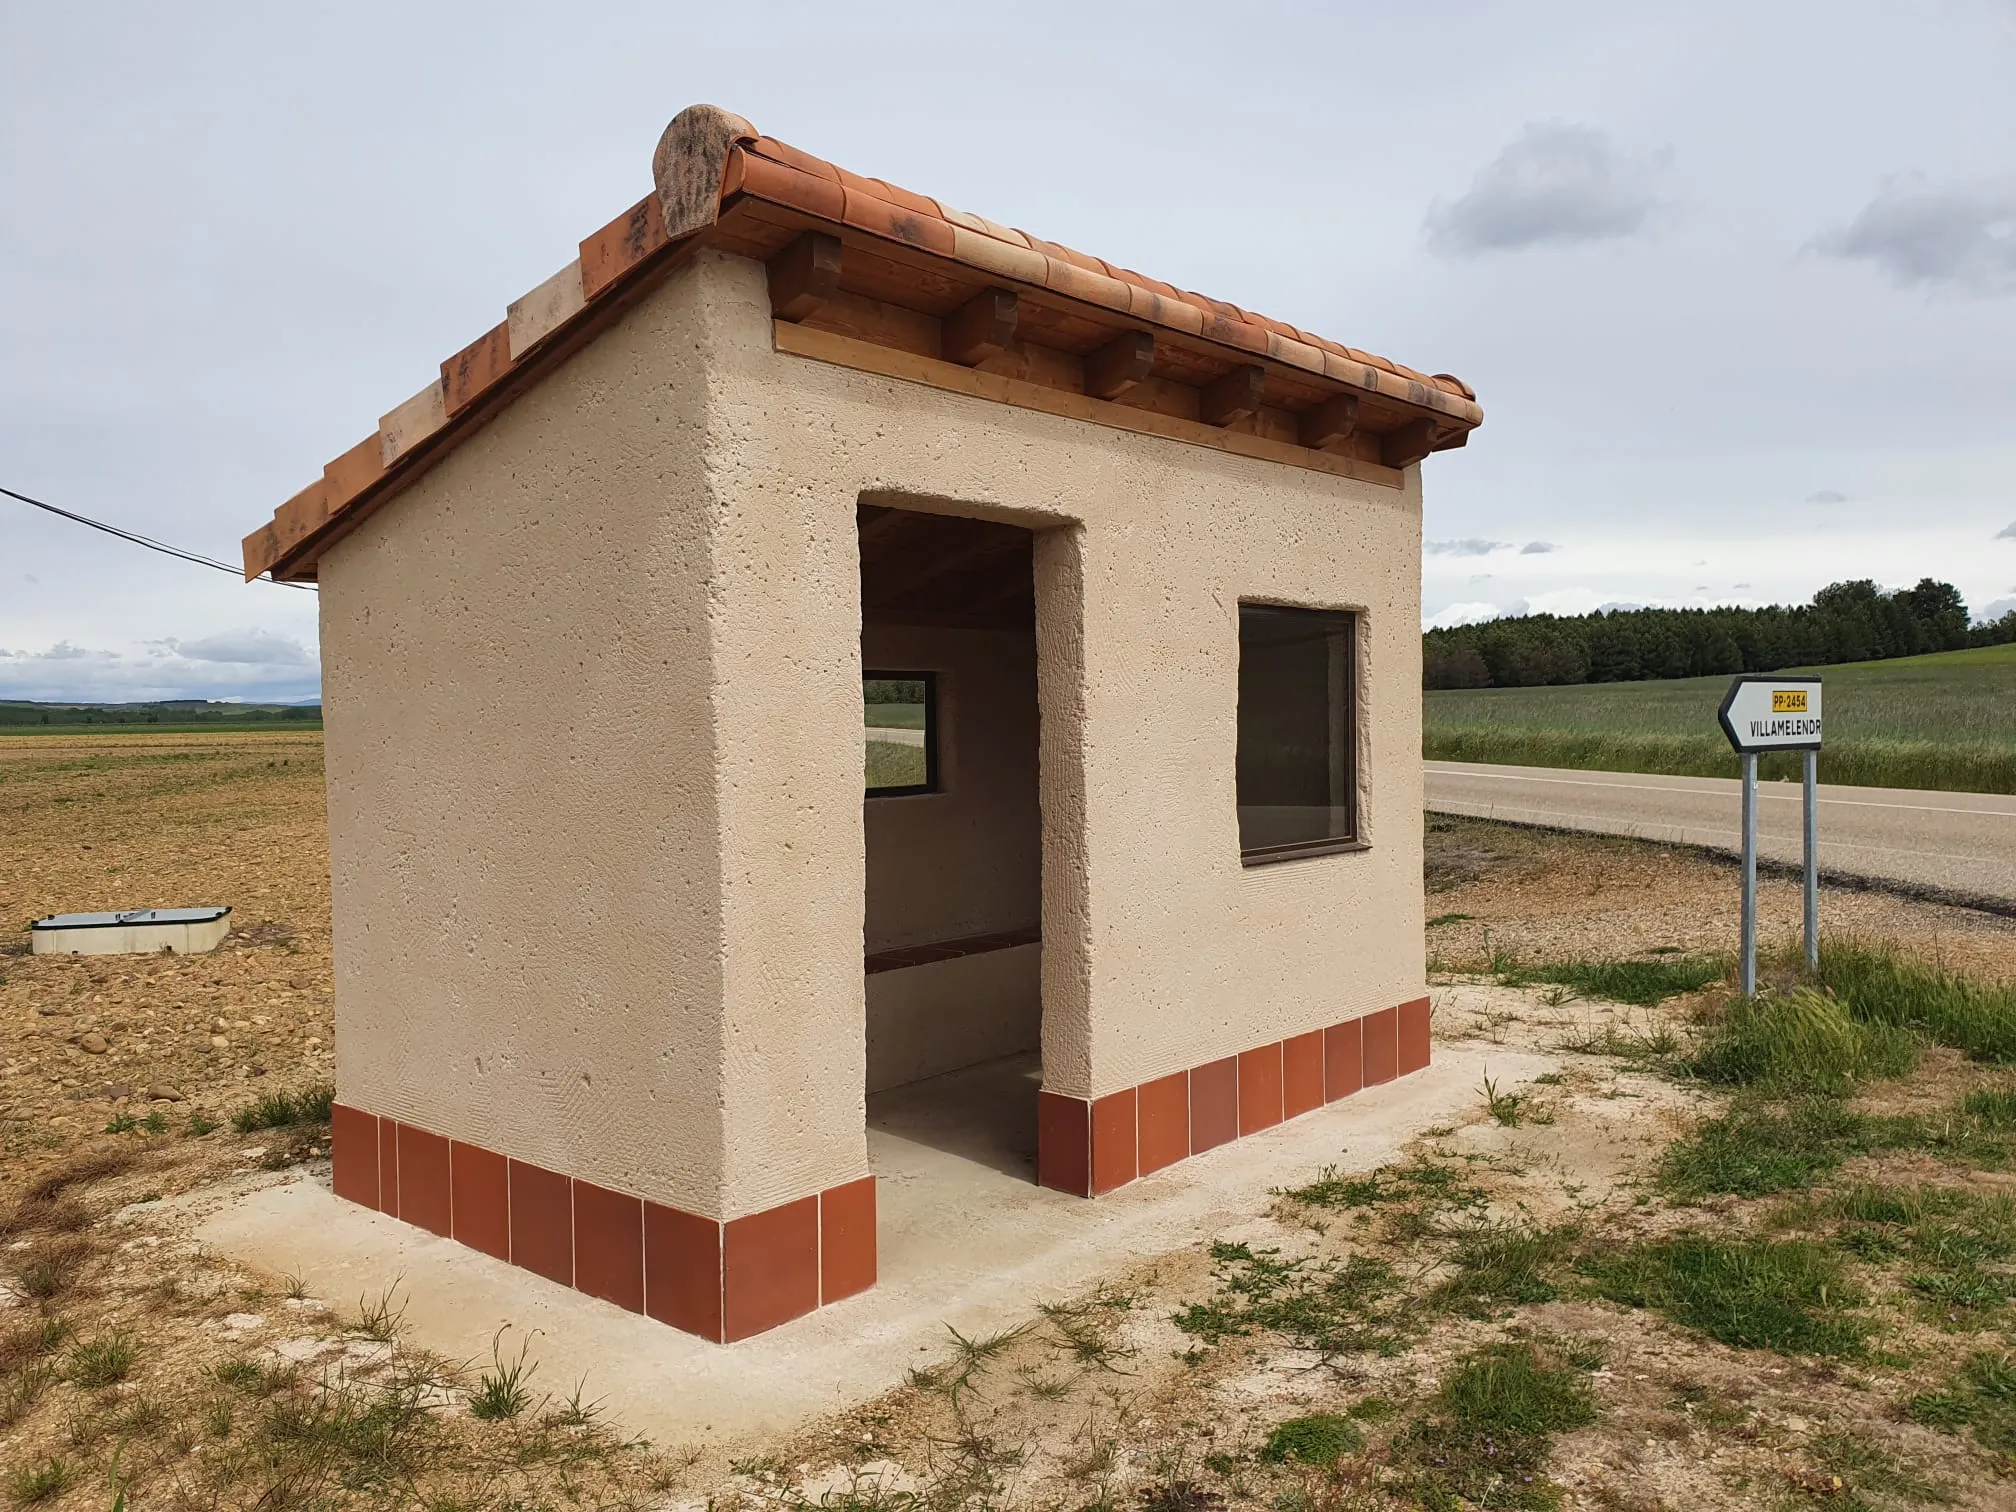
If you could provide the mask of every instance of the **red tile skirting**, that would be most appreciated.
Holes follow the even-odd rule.
[[[712,1341],[737,1341],[872,1287],[876,1276],[876,1180],[868,1176],[760,1213],[725,1221],[702,1217],[524,1162],[339,1103],[332,1110],[333,1185],[336,1195],[409,1221],[545,1277]]]
[[[1314,1110],[1374,1084],[1425,1068],[1429,1063],[1429,999],[1424,998],[1323,1029],[1295,1036],[1089,1101],[1043,1089],[1038,1103],[1038,1179],[1040,1184],[1080,1196],[1098,1195],[1199,1153]]]

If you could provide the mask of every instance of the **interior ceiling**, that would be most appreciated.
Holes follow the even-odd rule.
[[[967,518],[864,504],[857,507],[863,623],[908,624],[1034,629],[1032,532],[1017,527]]]

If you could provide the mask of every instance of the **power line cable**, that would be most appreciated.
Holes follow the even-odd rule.
[[[178,559],[229,573],[235,578],[242,577],[241,569],[224,562],[182,549],[124,529],[80,515],[7,488],[0,486],[0,494],[57,516]],[[267,574],[252,580],[278,586],[317,592],[317,584],[282,582]]]

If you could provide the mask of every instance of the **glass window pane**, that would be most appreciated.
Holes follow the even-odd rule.
[[[1356,616],[1346,613],[1241,604],[1236,783],[1242,851],[1252,854],[1349,841],[1355,838],[1355,801],[1353,685]]]
[[[875,673],[864,675],[864,791],[871,796],[926,792],[935,790],[935,681],[931,673]]]

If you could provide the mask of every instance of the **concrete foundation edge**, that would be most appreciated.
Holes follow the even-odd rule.
[[[736,1342],[871,1288],[877,1277],[875,1177],[866,1176],[755,1214],[726,1220],[704,1217],[514,1159],[339,1102],[331,1109],[334,1194],[468,1246],[551,1280],[714,1342]]]

